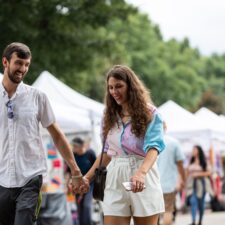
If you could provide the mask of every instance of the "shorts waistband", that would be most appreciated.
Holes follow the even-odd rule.
[[[111,163],[112,161],[113,165],[120,164],[126,165],[126,164],[132,167],[133,168],[135,168],[137,164],[137,162],[144,160],[144,157],[136,155],[127,155],[125,156],[119,156],[115,157],[114,155],[111,160]]]

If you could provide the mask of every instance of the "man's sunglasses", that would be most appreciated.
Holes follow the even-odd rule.
[[[11,100],[10,100],[6,103],[7,111],[7,115],[9,119],[13,119],[14,117],[13,104]]]

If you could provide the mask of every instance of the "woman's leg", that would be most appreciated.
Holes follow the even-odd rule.
[[[104,225],[130,225],[130,223],[131,217],[127,217],[115,216],[104,216]]]
[[[193,224],[195,223],[197,210],[198,204],[197,197],[195,193],[193,193],[190,198],[190,202],[191,210],[192,220]]]
[[[201,225],[203,216],[204,215],[205,203],[205,192],[202,197],[203,198],[199,198],[198,201],[199,216],[199,225]]]
[[[156,215],[144,217],[136,217],[132,218],[134,219],[134,225],[157,225],[159,216],[159,214],[156,214]]]

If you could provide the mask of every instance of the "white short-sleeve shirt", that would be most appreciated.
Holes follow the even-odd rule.
[[[1,82],[0,84],[0,185],[8,188],[15,187],[20,187],[27,183],[33,177],[41,174],[45,175],[47,171],[46,153],[42,141],[40,130],[40,123],[45,128],[49,126],[55,122],[55,117],[52,109],[46,95],[38,90],[21,82],[17,88],[16,93],[9,99],[12,101],[13,113],[13,118],[8,118],[8,112],[6,104],[9,100],[8,95]]]

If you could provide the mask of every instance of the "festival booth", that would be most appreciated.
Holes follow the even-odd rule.
[[[67,137],[69,141],[76,135],[85,137],[86,139],[90,138],[91,140],[90,146],[97,152],[101,150],[100,129],[100,123],[104,108],[104,105],[100,103],[82,95],[64,84],[47,71],[43,71],[32,86],[42,91],[47,95],[56,117],[56,121]],[[46,130],[42,128],[42,134],[44,145],[46,149],[48,160],[48,176],[44,179],[43,200],[38,225],[52,224],[69,225],[72,223],[71,218],[71,208],[68,209],[67,199],[71,202],[70,206],[74,207],[74,195],[66,196],[65,194],[64,163],[53,142],[50,136]]]
[[[101,143],[99,135],[99,130],[101,118],[103,112],[104,106],[100,103],[82,95],[66,85],[60,81],[47,71],[43,71],[37,79],[32,86],[44,92],[47,96],[53,109],[54,113],[56,117],[56,121],[67,137],[70,141],[75,135],[84,135],[88,138],[91,138],[91,147],[95,150],[99,150]],[[54,173],[55,172],[50,170],[54,168],[58,170],[63,169],[63,164],[61,160],[60,156],[56,150],[51,138],[46,130],[43,129],[43,141],[46,148],[46,152],[48,152],[48,159],[50,171],[49,172],[50,179],[52,179],[51,172]],[[47,192],[64,191],[63,184],[63,180],[61,175],[57,180],[53,180],[53,187],[51,184]],[[55,184],[59,185],[57,188]]]
[[[212,173],[211,180],[213,189],[216,196],[221,196],[221,178],[224,174],[224,171],[222,163],[225,159],[223,158],[225,147],[225,119],[221,116],[217,116],[216,114],[205,108],[201,109],[194,114],[191,113],[172,101],[170,100],[159,107],[159,111],[161,114],[164,121],[166,122],[168,129],[167,133],[172,136],[176,138],[180,141],[182,149],[186,155],[184,163],[185,168],[189,164],[191,155],[192,149],[194,145],[200,145],[203,149],[212,169]],[[183,192],[180,202],[180,206],[185,205],[185,192]],[[207,196],[207,201],[210,202],[210,195]]]
[[[212,165],[213,165],[216,172],[222,176],[223,174],[221,162],[222,162],[221,158],[225,156],[225,120],[223,116],[219,116],[210,110],[204,107],[200,108],[195,114],[196,117],[203,122],[210,128],[211,134],[211,138],[212,142],[211,147],[211,157]]]
[[[186,155],[190,155],[193,145],[198,144],[202,146],[206,154],[210,159],[211,163],[214,164],[215,151],[217,155],[220,155],[225,146],[225,127],[224,122],[218,120],[219,116],[216,115],[212,116],[207,115],[203,116],[202,114],[202,110],[195,114],[191,113],[183,108],[173,101],[169,100],[158,108],[159,111],[167,125],[168,128],[167,133],[176,138],[182,143],[182,147]]]
[[[32,86],[44,92],[48,97],[53,108],[58,123],[65,133],[69,133],[89,131],[90,132],[96,124],[99,124],[103,111],[104,105],[85,96],[77,92],[60,81],[47,71],[43,71],[37,79]]]
[[[176,103],[171,100],[169,100],[158,108],[159,111],[167,125],[167,134],[168,134],[175,137],[176,138],[181,141],[183,150],[184,150],[185,154],[190,153],[192,148],[193,144],[205,137],[201,138],[202,132],[200,132],[204,129],[204,125],[199,121],[197,119],[194,115]]]

